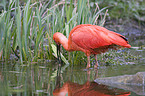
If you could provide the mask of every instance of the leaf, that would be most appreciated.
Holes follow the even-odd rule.
[[[57,59],[57,50],[55,45],[53,44],[51,44],[52,49],[54,53],[54,54],[56,57]],[[68,60],[66,60],[66,59],[62,54],[63,53],[59,53],[61,54],[61,57],[62,61],[66,64],[69,64]]]

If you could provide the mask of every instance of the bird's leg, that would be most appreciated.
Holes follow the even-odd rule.
[[[86,69],[90,68],[90,56],[87,56],[87,65]]]
[[[95,55],[95,64],[94,68],[97,68],[98,66],[97,55]]]

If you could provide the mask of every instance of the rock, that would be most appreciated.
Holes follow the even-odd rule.
[[[110,86],[122,89],[129,90],[139,95],[145,95],[145,87],[144,89],[145,85],[145,78],[144,80],[145,76],[145,72],[139,72],[134,75],[128,75],[118,76],[112,77],[98,78],[95,80],[94,81],[98,83],[104,84]]]
[[[119,76],[111,77],[99,78],[94,81],[99,82],[105,82],[108,83],[106,82],[111,83],[121,84],[134,85],[145,85],[145,83],[143,82],[145,82],[144,78],[145,76],[145,72],[139,72],[134,75],[127,75]]]

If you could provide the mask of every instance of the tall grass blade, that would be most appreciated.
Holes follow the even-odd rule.
[[[17,9],[15,9],[15,11],[16,17],[16,21],[17,31],[16,29],[17,35],[17,40],[19,48],[20,56],[20,62],[23,63],[23,58],[22,51],[23,53],[22,46],[22,42],[21,29],[21,10],[19,4],[19,0],[17,0],[17,4],[15,4],[15,8],[17,7]],[[17,5],[18,6],[16,6],[16,5]]]
[[[3,39],[1,43],[4,44],[3,47],[3,52],[5,60],[10,58],[11,50],[11,46],[10,48],[11,44],[11,34],[12,32],[11,31],[13,22],[13,18],[10,17],[12,7],[14,3],[15,2],[11,2],[8,7],[8,11],[5,11],[3,21],[4,21],[2,26],[3,26],[1,33],[2,33],[1,36],[3,35],[2,39],[3,37]]]
[[[0,16],[0,54],[1,52],[0,60],[2,56],[2,51],[4,43],[4,36],[3,38],[4,34],[4,24],[5,20],[4,22],[5,19],[4,18],[5,14],[3,12]]]
[[[23,20],[22,25],[23,23],[23,28],[22,33],[23,31],[22,36],[23,39],[22,40],[23,51],[23,55],[26,62],[27,60],[28,57],[26,56],[29,56],[28,51],[29,47],[30,47],[28,42],[29,42],[30,29],[32,18],[31,14],[32,10],[31,12],[32,9],[30,9],[30,0],[28,0],[28,1],[24,9]]]
[[[43,36],[45,32],[43,30],[45,26],[42,26],[41,22],[42,24],[41,19],[41,18],[38,7],[36,10],[36,14],[38,25],[38,30],[39,31],[35,32],[35,40],[36,38],[35,43],[34,56],[34,61],[38,59],[38,54],[39,46],[43,37]]]

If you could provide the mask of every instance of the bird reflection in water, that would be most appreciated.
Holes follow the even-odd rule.
[[[68,81],[64,83],[62,87],[60,87],[60,79],[61,81],[59,74],[60,76],[59,72],[57,75],[59,76],[57,76],[56,87],[53,92],[53,96],[129,96],[130,94],[130,92],[125,92],[122,90],[120,90],[116,88],[112,88],[108,86],[101,84],[99,84],[95,82],[90,82],[89,78],[90,74],[90,70],[88,70],[87,72],[88,78],[86,79],[88,79],[86,83],[81,85],[77,83],[75,83]]]
[[[118,91],[118,89],[117,88],[113,88],[113,89],[108,86],[101,84],[95,83],[97,82],[91,82],[87,81],[86,83],[82,85],[68,81],[69,82],[65,82],[61,88],[58,88],[53,91],[53,95],[56,96],[67,96],[66,94],[68,94],[68,96],[128,96],[130,95],[130,92],[124,92]]]

